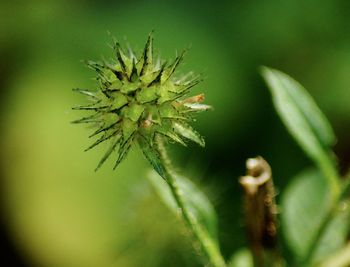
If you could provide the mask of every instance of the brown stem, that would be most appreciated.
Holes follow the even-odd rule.
[[[275,192],[271,173],[271,169],[268,163],[261,157],[248,159],[246,163],[247,171],[247,175],[240,178],[239,181],[243,188],[245,193],[244,200],[247,235],[255,266],[257,267],[270,266],[279,266],[280,258],[277,249],[277,232],[276,215],[277,211],[275,201]]]

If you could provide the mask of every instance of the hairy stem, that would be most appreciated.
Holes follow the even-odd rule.
[[[193,235],[198,241],[213,267],[225,267],[226,264],[217,246],[209,236],[207,232],[198,222],[188,208],[182,196],[183,193],[177,181],[176,174],[173,169],[171,162],[168,157],[162,138],[158,136],[156,141],[159,154],[160,154],[160,159],[164,169],[164,177],[175,200],[181,214],[188,227],[191,231]]]

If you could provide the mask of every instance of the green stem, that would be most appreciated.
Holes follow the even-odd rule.
[[[207,256],[210,262],[212,267],[226,267],[226,264],[218,248],[216,243],[211,239],[208,233],[197,221],[193,215],[189,210],[182,196],[183,193],[178,183],[176,178],[176,174],[173,170],[173,168],[167,154],[162,138],[158,137],[156,141],[158,147],[158,151],[160,155],[160,159],[164,169],[164,177],[169,187],[172,194],[181,213],[184,220],[196,239],[199,241],[203,250]]]
[[[341,191],[339,190],[336,195],[334,200],[332,199],[331,205],[329,209],[327,214],[323,220],[317,233],[317,234],[312,243],[305,258],[305,261],[306,265],[304,266],[310,266],[310,264],[313,258],[314,254],[325,231],[328,227],[332,219],[334,214],[336,213],[340,203],[346,198],[348,193],[349,193],[350,187],[350,181],[349,177],[344,183],[342,186],[342,190]]]
[[[333,161],[327,156],[319,163],[319,166],[324,175],[328,181],[330,189],[331,203],[335,204],[339,196],[341,189],[341,185],[337,170]]]
[[[350,175],[347,175],[345,182],[344,180],[343,189],[341,195],[340,194],[341,199],[345,199],[345,198],[349,197],[350,191]]]
[[[317,232],[316,236],[313,241],[306,255],[305,262],[306,263],[302,266],[310,266],[310,262],[311,263],[317,248],[321,239],[324,234],[325,231],[328,227],[330,223],[337,206],[338,205],[333,205],[330,209],[325,217],[322,222]]]

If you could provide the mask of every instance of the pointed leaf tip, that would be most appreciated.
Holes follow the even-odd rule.
[[[205,145],[205,141],[203,137],[189,125],[185,123],[181,123],[178,122],[174,123],[174,129],[177,133],[186,138],[198,144],[202,147],[206,146]]]
[[[108,140],[114,136],[120,131],[118,130],[116,131],[115,131],[110,134],[106,134],[104,135],[94,142],[94,143],[84,150],[85,152],[88,151],[96,146],[101,143],[107,140]]]
[[[325,147],[331,146],[335,144],[336,140],[333,130],[330,124],[325,116],[317,105],[313,98],[303,86],[298,82],[294,79],[288,75],[278,70],[274,69],[265,66],[261,66],[261,73],[270,88],[272,93],[276,97],[278,93],[283,93],[286,97],[286,101],[294,102],[293,103],[307,121],[314,133]]]
[[[262,67],[261,70],[262,75],[266,82],[273,98],[273,102],[278,114],[285,125],[287,129],[307,155],[318,165],[328,179],[335,195],[339,190],[339,184],[336,163],[331,153],[331,147],[335,142],[336,139],[331,126],[328,121],[311,96],[301,84],[286,74],[280,71],[266,67]]]
[[[123,52],[121,47],[118,41],[115,41],[114,46],[114,47],[118,61],[121,67],[124,72],[126,71],[126,64],[124,59],[126,58],[126,57]]]
[[[157,130],[158,133],[163,135],[169,138],[169,140],[171,140],[180,144],[186,147],[188,146],[186,144],[178,134],[171,130],[165,130],[160,128],[160,129]]]
[[[138,76],[136,64],[136,61],[134,57],[132,59],[132,69],[129,80],[132,82],[133,82],[137,81],[139,77]]]
[[[176,57],[173,63],[167,68],[164,71],[161,78],[162,82],[163,82],[167,81],[176,70],[178,66],[179,66],[182,61],[184,56],[187,51],[188,50],[183,50],[180,55]]]
[[[109,157],[111,154],[115,149],[120,142],[121,140],[121,134],[118,134],[115,138],[111,145],[99,162],[97,167],[95,168],[95,172],[100,168]]]
[[[82,94],[86,96],[91,97],[95,99],[98,99],[96,95],[95,94],[96,92],[90,90],[77,88],[72,88],[72,91],[75,92]]]
[[[148,161],[156,172],[164,179],[166,179],[164,169],[162,164],[160,158],[158,151],[149,143],[145,137],[141,136],[140,135],[138,142],[139,145],[143,153],[143,154]]]
[[[148,37],[144,50],[143,55],[143,65],[142,67],[141,74],[144,74],[148,67],[148,66],[152,64],[153,56],[153,32],[151,32]]]
[[[154,79],[154,80],[149,83],[147,87],[150,87],[155,85],[159,85],[161,83],[163,75],[163,73],[167,64],[166,60],[162,65],[157,75]]]
[[[118,154],[118,158],[114,165],[113,170],[115,170],[126,156],[128,153],[131,147],[132,141],[133,143],[134,135],[134,131],[126,140],[123,136],[123,139],[119,147]]]

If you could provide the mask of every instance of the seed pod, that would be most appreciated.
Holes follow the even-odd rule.
[[[111,145],[99,163],[96,171],[115,150],[117,154],[116,167],[124,159],[133,143],[138,143],[142,149],[147,159],[154,159],[158,154],[154,144],[156,134],[164,139],[186,145],[185,140],[190,140],[204,146],[204,139],[188,123],[192,120],[192,113],[211,109],[208,105],[200,104],[204,99],[204,95],[191,96],[186,98],[191,88],[201,81],[200,77],[193,77],[192,73],[181,78],[174,78],[174,74],[182,61],[185,51],[167,66],[166,62],[159,64],[153,58],[153,37],[150,33],[143,52],[141,56],[136,57],[132,51],[125,53],[119,43],[115,41],[113,47],[115,54],[115,60],[99,62],[86,61],[87,66],[96,72],[99,86],[96,90],[73,89],[77,92],[86,96],[89,103],[85,105],[74,107],[73,110],[87,110],[93,113],[89,116],[85,116],[81,119],[75,120],[74,123],[90,124],[97,129],[90,136],[98,136],[98,138],[86,151],[103,142],[110,141]]]

